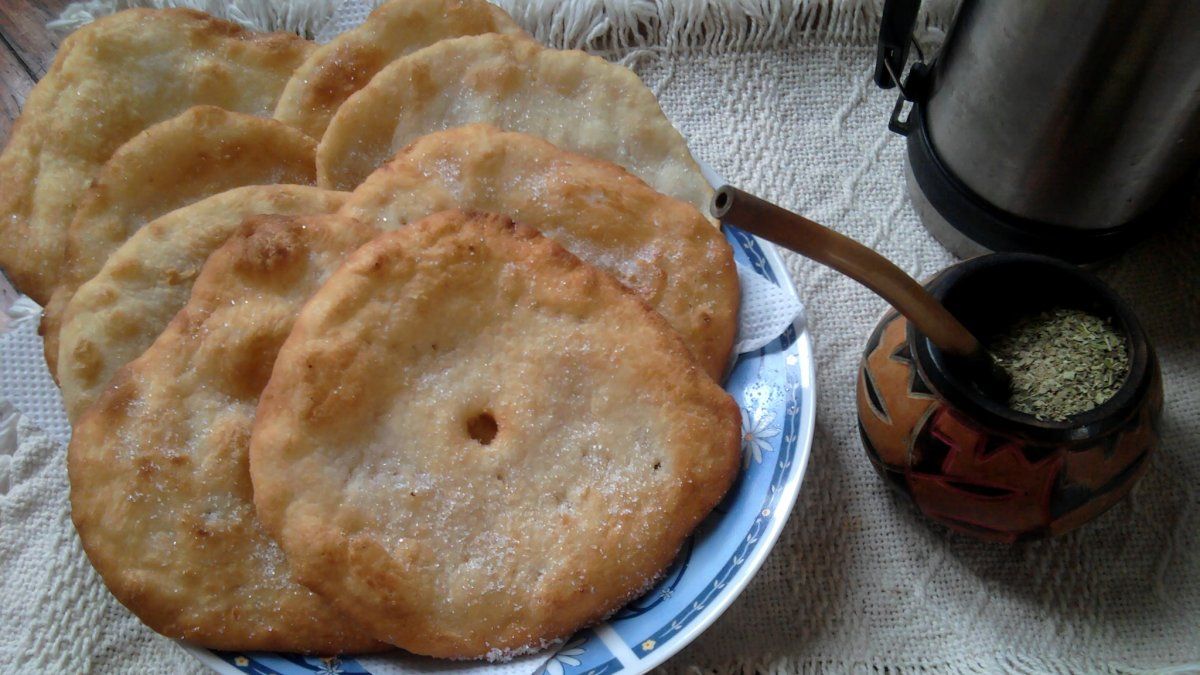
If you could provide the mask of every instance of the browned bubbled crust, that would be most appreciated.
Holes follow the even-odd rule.
[[[740,418],[736,403],[696,366],[679,338],[659,316],[615,281],[528,227],[497,216],[446,212],[378,237],[355,252],[306,305],[280,353],[257,412],[251,447],[251,473],[259,518],[287,552],[296,575],[379,638],[419,654],[472,659],[541,645],[604,617],[636,595],[668,565],[684,539],[728,489],[738,469]],[[481,409],[494,416],[496,432],[486,445],[470,436],[469,420]]]
[[[99,395],[115,371],[145,351],[187,301],[193,284],[207,257],[224,242],[246,217],[258,214],[304,215],[331,212],[341,205],[347,195],[299,185],[255,185],[229,190],[166,214],[143,227],[111,255],[102,270],[77,290],[63,313],[58,375],[68,419],[74,422]],[[48,307],[42,325],[51,315]]]
[[[341,260],[373,231],[352,221],[327,217],[262,216],[252,219],[210,257],[194,286],[191,299],[143,355],[117,372],[112,384],[77,423],[68,451],[72,516],[88,557],[115,596],[154,630],[210,648],[232,650],[269,650],[329,653],[385,649],[292,579],[285,559],[254,517],[247,461],[250,428],[257,397],[269,375],[271,362],[302,301]]]

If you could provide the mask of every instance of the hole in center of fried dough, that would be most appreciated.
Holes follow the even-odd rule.
[[[492,414],[486,410],[468,419],[466,423],[467,432],[470,437],[481,444],[486,446],[494,439],[498,431],[498,425],[496,420]]]

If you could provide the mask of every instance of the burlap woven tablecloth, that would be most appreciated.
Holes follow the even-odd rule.
[[[858,441],[854,420],[854,373],[864,339],[885,304],[845,277],[789,253],[784,257],[808,307],[818,371],[818,428],[810,468],[791,520],[762,571],[725,616],[666,666],[671,670],[803,672],[816,671],[904,672],[922,670],[1052,672],[1200,670],[1200,520],[1197,505],[1200,468],[1200,227],[1194,223],[1162,231],[1102,273],[1133,306],[1159,351],[1167,390],[1161,449],[1132,495],[1092,524],[1059,540],[1010,546],[979,544],[930,525],[893,496],[869,466]],[[932,274],[954,260],[920,226],[905,194],[902,140],[885,129],[895,93],[877,91],[871,80],[877,2],[763,2],[753,3],[520,3],[514,13],[546,42],[601,49],[632,64],[658,94],[668,115],[687,136],[696,155],[734,183],[840,230],[880,251],[916,277]],[[0,647],[1,671],[203,672],[179,647],[143,628],[108,595],[82,556],[67,514],[62,456],[37,430],[23,424],[12,457],[0,457],[0,615],[6,636]],[[938,6],[933,23],[946,20],[945,6]]]

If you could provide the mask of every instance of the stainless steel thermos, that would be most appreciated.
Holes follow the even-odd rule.
[[[915,63],[903,83],[890,128],[908,137],[909,187],[923,222],[952,251],[964,257],[988,250],[1040,252],[1077,262],[1091,262],[1113,256],[1169,218],[1192,191],[1200,161],[1200,0],[964,0],[940,50],[929,63]],[[888,0],[883,14],[875,79],[884,88],[895,86],[907,60],[919,0]],[[905,100],[913,103],[904,119]]]

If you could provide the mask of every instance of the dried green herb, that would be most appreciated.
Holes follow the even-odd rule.
[[[1061,421],[1104,403],[1118,391],[1129,372],[1127,340],[1105,320],[1078,309],[1055,309],[1020,319],[1008,330],[989,341],[988,349],[1012,379],[1012,393],[1007,405],[1014,410],[1032,415],[1041,420]]]

